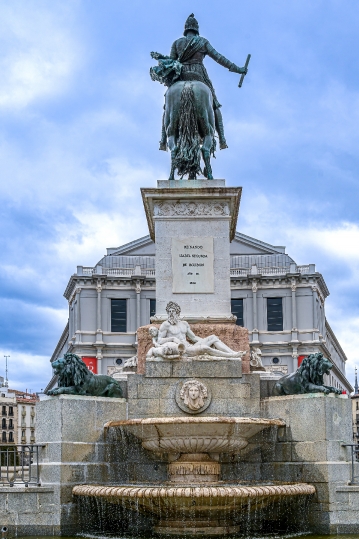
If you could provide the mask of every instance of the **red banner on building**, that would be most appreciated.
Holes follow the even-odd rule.
[[[301,355],[299,356],[298,357],[298,368],[299,368],[304,358],[308,356],[304,355]]]
[[[95,357],[82,357],[82,359],[86,365],[89,370],[94,374],[97,374],[97,358]]]

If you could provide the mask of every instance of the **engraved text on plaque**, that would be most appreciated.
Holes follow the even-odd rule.
[[[213,243],[213,237],[188,237],[186,238],[172,238],[172,257],[173,293],[214,293]]]

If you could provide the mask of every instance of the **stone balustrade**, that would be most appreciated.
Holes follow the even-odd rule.
[[[260,267],[252,266],[252,268],[230,268],[230,276],[233,277],[244,276],[253,274],[264,275],[285,275],[288,273],[310,274],[315,272],[315,265],[313,264],[296,266],[293,268],[275,266],[271,267]],[[78,266],[77,271],[77,275],[90,276],[94,274],[100,274],[117,276],[132,277],[135,273],[135,268],[105,268],[101,266],[91,267]],[[141,268],[141,275],[148,277],[155,277],[155,269]]]

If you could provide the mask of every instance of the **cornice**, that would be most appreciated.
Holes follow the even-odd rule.
[[[141,193],[145,211],[151,239],[155,242],[154,209],[154,205],[165,201],[173,205],[177,200],[180,204],[193,203],[199,203],[203,205],[209,203],[213,204],[216,200],[221,201],[226,201],[229,205],[229,214],[221,218],[230,218],[230,230],[229,241],[233,240],[235,236],[242,188],[238,187],[174,187],[170,188],[141,188]],[[191,216],[180,216],[179,214],[178,218],[191,218]],[[203,215],[203,218],[209,218],[212,216]],[[201,218],[196,215],[196,219]]]
[[[68,321],[56,346],[50,360],[51,363],[57,358],[58,354],[58,352],[62,349],[66,342],[69,336],[69,323]]]

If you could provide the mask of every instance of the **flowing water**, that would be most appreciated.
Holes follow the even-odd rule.
[[[359,539],[359,534],[343,535],[311,535],[299,534],[287,535],[289,534],[278,535],[272,534],[274,535],[259,535],[255,536],[239,535],[234,537],[249,539],[296,539],[297,537],[301,539]],[[131,539],[137,539],[137,536],[132,536],[127,534],[123,535],[81,535],[74,536],[61,536],[61,539]],[[60,536],[53,536],[27,536],[17,537],[17,539],[53,539]],[[143,534],[142,539],[152,539],[152,536]],[[203,535],[201,539],[206,539]]]

